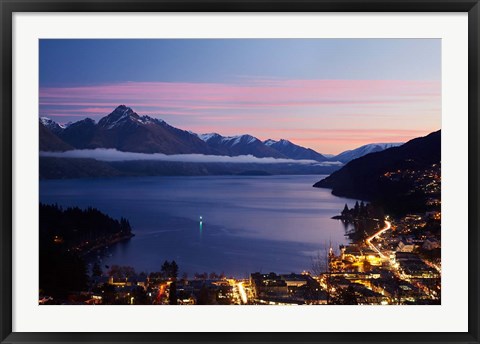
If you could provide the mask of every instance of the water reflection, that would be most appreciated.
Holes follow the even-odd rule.
[[[312,188],[321,176],[273,176],[263,177],[241,176],[223,176],[219,177],[150,177],[45,181],[40,182],[40,198],[42,202],[55,203],[65,206],[95,207],[113,217],[128,217],[136,236],[129,241],[110,247],[107,254],[102,254],[104,265],[120,264],[133,266],[139,271],[158,271],[163,261],[175,259],[183,272],[224,272],[228,275],[242,276],[246,273],[255,271],[287,273],[311,269],[311,255],[331,243],[335,246],[348,242],[344,235],[349,226],[340,221],[330,219],[341,211],[346,202],[350,208],[356,201],[331,196],[330,190]]]

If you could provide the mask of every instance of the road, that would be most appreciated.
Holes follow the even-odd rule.
[[[378,248],[371,243],[371,241],[391,228],[391,224],[390,222],[385,220],[385,227],[380,230],[371,236],[366,239],[366,242],[372,250],[376,251],[380,256],[382,258],[387,258]]]
[[[247,304],[248,302],[247,294],[246,293],[243,284],[243,282],[239,282],[237,286],[238,286],[239,293],[243,304]]]

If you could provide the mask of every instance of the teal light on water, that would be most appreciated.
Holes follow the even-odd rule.
[[[200,231],[200,235],[202,234],[203,224],[203,219],[201,215],[200,217],[199,227]]]

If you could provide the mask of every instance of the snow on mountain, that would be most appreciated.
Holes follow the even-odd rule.
[[[278,151],[284,155],[291,159],[300,160],[306,159],[309,160],[323,161],[327,160],[323,155],[309,148],[306,148],[295,144],[285,139],[281,139],[277,141],[272,139],[267,139],[269,140],[264,141],[264,144]]]
[[[272,139],[269,139],[264,141],[264,144],[268,146],[287,146],[291,145],[298,146],[289,141],[284,139],[281,139],[277,141]],[[299,145],[298,147],[300,147]]]
[[[112,129],[117,126],[129,122],[136,121],[140,120],[140,116],[136,113],[130,108],[124,105],[120,105],[111,113],[107,116],[102,118],[98,123],[99,127],[107,129]]]
[[[269,140],[265,140],[264,143],[265,145],[270,146],[278,142],[272,139],[267,139]]]
[[[247,134],[243,135],[229,136],[223,136],[217,133],[207,133],[205,134],[198,134],[199,138],[208,143],[214,143],[218,144],[220,143],[226,146],[230,146],[230,147],[241,144],[252,144],[257,142],[261,142],[260,140],[252,136]]]
[[[223,137],[222,136],[216,133],[198,134],[196,134],[192,132],[191,133],[196,135],[202,140],[205,142],[206,142],[214,138],[221,137]]]
[[[40,117],[40,122],[44,125],[48,127],[51,123],[55,123],[54,121],[47,117]]]
[[[247,134],[247,135],[230,136],[222,138],[222,142],[223,142],[232,146],[240,144],[247,144],[245,145],[251,144],[256,142],[260,142],[260,140],[252,136]]]
[[[256,157],[266,157],[285,158],[285,156],[276,150],[265,145],[262,141],[255,137],[247,134],[243,135],[229,136],[223,136],[217,133],[207,133],[205,134],[199,134],[198,137],[208,144],[211,147],[218,152],[218,154],[231,156],[246,155],[250,154]]]
[[[348,150],[341,153],[335,156],[330,158],[330,160],[340,161],[341,162],[346,163],[350,161],[371,153],[382,151],[386,149],[399,146],[404,143],[371,143],[373,144],[368,144],[357,148],[352,150]]]
[[[332,156],[327,157],[309,148],[302,147],[284,139],[277,140],[269,139],[263,142],[251,135],[223,136],[217,133],[198,134],[173,127],[162,120],[146,116],[140,116],[128,106],[120,105],[108,115],[100,119],[98,123],[88,118],[72,123],[62,125],[47,117],[40,117],[41,124],[74,148],[115,148],[127,151],[135,151],[151,153],[158,152],[170,154],[185,153],[205,153],[234,156],[251,154],[256,157],[268,157],[297,159],[305,159],[321,161],[339,161],[344,163],[370,153],[401,145],[403,143],[378,143],[370,144]]]
[[[56,134],[60,133],[62,130],[66,128],[66,126],[59,124],[53,120],[47,117],[40,117],[40,122],[51,131]]]
[[[140,116],[134,111],[131,108],[124,105],[120,105],[111,113],[107,116],[101,119],[98,124],[100,128],[107,129],[113,129],[117,127],[130,124],[137,125],[148,125],[153,124],[166,125],[166,122],[160,119],[153,118],[146,115]]]

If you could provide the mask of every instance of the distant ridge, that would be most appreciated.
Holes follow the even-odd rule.
[[[392,147],[396,147],[401,145],[404,143],[374,143],[370,144],[364,145],[352,150],[348,150],[341,153],[337,155],[328,158],[333,161],[339,161],[343,163],[346,163],[350,161],[358,158],[368,154],[378,152]]]
[[[247,134],[235,136],[223,136],[216,133],[212,133],[210,134],[202,134],[198,136],[210,146],[224,155],[234,156],[245,155],[252,155],[256,157],[264,157],[287,158],[287,156],[276,150],[266,145],[257,138]]]
[[[126,152],[176,154],[200,154],[233,156],[250,155],[257,157],[287,158],[296,160],[303,159],[322,161],[328,160],[314,150],[296,145],[286,140],[280,140],[278,145],[269,140],[268,145],[252,135],[223,136],[217,133],[203,134],[198,134],[173,127],[162,120],[148,116],[141,116],[125,105],[120,105],[108,115],[102,118],[97,123],[92,119],[88,118],[63,126],[43,116],[40,120],[40,132],[41,150],[50,151],[61,151],[77,149],[111,148]],[[284,143],[288,143],[285,147]]]
[[[270,139],[265,141],[264,140],[264,144],[270,147],[275,149],[283,154],[289,158],[294,159],[303,159],[321,161],[325,161],[328,159],[321,154],[309,148],[306,148],[295,144],[287,140],[283,139],[277,141]]]

